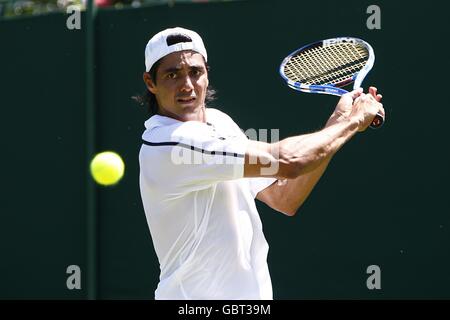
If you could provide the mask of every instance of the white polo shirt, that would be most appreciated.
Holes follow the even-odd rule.
[[[263,233],[261,222],[254,199],[259,192],[277,180],[270,178],[243,178],[244,160],[248,139],[231,118],[219,110],[206,108],[206,123],[191,121],[183,122],[167,117],[155,115],[145,122],[145,130],[139,157],[140,165],[140,189],[146,217],[161,270],[160,281],[155,292],[155,299],[208,299],[212,300],[235,299],[272,299],[272,287],[267,262],[268,245]]]

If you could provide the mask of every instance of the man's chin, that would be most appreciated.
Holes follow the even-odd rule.
[[[194,104],[186,104],[179,105],[179,110],[181,110],[179,117],[180,118],[184,121],[202,121],[204,116],[203,112],[204,108],[204,106],[200,104],[196,103]]]
[[[194,110],[201,106],[197,100],[192,100],[194,101],[186,102],[182,102],[178,101],[177,104],[179,108],[184,110],[185,109],[190,109]]]

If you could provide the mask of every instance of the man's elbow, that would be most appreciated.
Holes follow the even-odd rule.
[[[298,210],[296,209],[294,210],[286,210],[280,211],[285,215],[291,217],[295,216]]]
[[[282,205],[284,206],[279,206],[276,210],[283,214],[287,216],[292,217],[296,215],[299,209],[299,206],[290,206]]]

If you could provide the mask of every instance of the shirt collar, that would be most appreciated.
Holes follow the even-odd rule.
[[[180,121],[169,117],[158,115],[154,115],[147,120],[146,120],[144,124],[146,129],[152,129],[157,127],[170,125],[172,124],[179,123]]]
[[[146,129],[152,129],[157,127],[171,125],[176,123],[180,123],[181,121],[166,116],[158,115],[160,114],[156,114],[152,116],[147,120],[146,120],[144,124]],[[208,108],[206,108],[206,116],[208,120],[210,119],[209,114]],[[206,124],[210,126],[212,125],[213,126],[211,122],[206,120]]]

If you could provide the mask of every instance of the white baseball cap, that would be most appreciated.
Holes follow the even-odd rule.
[[[158,60],[171,53],[186,50],[192,50],[201,54],[207,62],[207,53],[203,42],[200,36],[196,32],[179,27],[163,30],[152,37],[148,42],[145,49],[145,59],[146,71],[149,72],[151,68]],[[184,36],[192,41],[172,43],[177,36]]]

